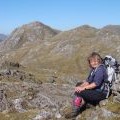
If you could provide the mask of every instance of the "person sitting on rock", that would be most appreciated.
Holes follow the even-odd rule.
[[[85,82],[84,82],[80,85],[76,85],[75,89],[74,98],[73,96],[72,112],[66,115],[65,117],[68,118],[76,117],[80,112],[84,107],[85,109],[85,107],[87,103],[94,104],[94,105],[98,104],[101,100],[106,99],[107,91],[105,91],[103,87],[104,81],[105,80],[106,80],[108,76],[107,73],[105,66],[102,64],[102,60],[101,56],[96,52],[92,52],[88,58],[88,62],[91,69],[89,74],[88,77]]]

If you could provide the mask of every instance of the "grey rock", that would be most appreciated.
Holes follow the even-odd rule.
[[[0,92],[0,112],[5,111],[3,110],[8,110],[9,106],[9,102],[8,104],[6,93],[5,95],[4,90],[1,89]]]
[[[115,102],[115,101],[120,103],[120,75],[117,80],[113,83],[112,90],[112,94],[113,92],[114,97],[113,101]],[[117,82],[116,83],[116,81],[117,81]]]
[[[22,106],[23,99],[21,98],[20,98],[18,99],[13,100],[13,104],[16,111],[21,112],[26,112],[25,108],[24,110]]]
[[[44,110],[42,111],[34,118],[32,119],[35,120],[46,120],[51,119],[52,115],[53,114]]]

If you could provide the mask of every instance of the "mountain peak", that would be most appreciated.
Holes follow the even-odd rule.
[[[1,47],[2,49],[3,50],[7,48],[8,50],[10,49],[19,48],[27,43],[33,42],[37,42],[50,39],[51,38],[57,34],[59,33],[59,31],[51,28],[51,27],[48,26],[40,22],[36,21],[28,24],[26,24],[20,27],[15,29],[5,42],[1,44],[5,44],[0,46],[5,46],[3,47],[5,48]]]
[[[50,27],[46,25],[41,22],[37,21],[32,22],[27,24],[22,25],[25,27],[27,26],[32,27],[39,26],[43,26]]]
[[[108,25],[104,27],[100,30],[100,34],[104,34],[102,33],[106,34],[104,33],[111,35],[115,35],[119,36],[120,34],[120,25]]]

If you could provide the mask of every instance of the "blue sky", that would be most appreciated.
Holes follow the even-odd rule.
[[[61,30],[67,30],[86,24],[90,25],[97,28],[100,28],[106,25],[112,24],[115,25],[120,25],[120,0],[0,0],[0,33],[9,34],[15,29],[15,28],[34,21],[39,21],[53,28]]]

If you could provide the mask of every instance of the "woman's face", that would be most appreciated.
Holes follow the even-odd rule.
[[[97,59],[94,58],[90,60],[90,64],[92,68],[94,68],[98,67],[100,63],[99,62]]]

